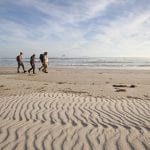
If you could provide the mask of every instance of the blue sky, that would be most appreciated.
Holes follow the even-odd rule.
[[[50,57],[59,57],[63,55],[70,57],[81,57],[85,56],[98,57],[150,57],[150,0],[0,0],[0,49],[1,57],[14,57],[19,51],[23,51],[25,56],[29,56],[33,53],[39,54],[44,51],[48,51]]]

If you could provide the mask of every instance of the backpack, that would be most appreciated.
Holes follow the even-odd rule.
[[[39,58],[41,61],[42,63],[44,60],[44,54],[40,54]]]
[[[19,54],[16,58],[16,61],[19,62],[20,60]]]

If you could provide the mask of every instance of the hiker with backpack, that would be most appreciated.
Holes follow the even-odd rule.
[[[23,53],[21,51],[20,53],[16,58],[16,60],[18,64],[17,73],[20,73],[19,68],[20,70],[20,66],[21,66],[25,74],[27,71],[25,69],[23,62]]]
[[[44,52],[44,54],[40,54],[39,60],[40,59],[41,63],[42,63],[42,66],[39,68],[39,72],[42,69],[42,70],[44,73],[48,73],[47,68],[48,68],[48,52]],[[43,68],[43,69],[42,69]]]

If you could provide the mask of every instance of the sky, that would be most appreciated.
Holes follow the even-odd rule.
[[[0,57],[15,57],[21,50],[26,57],[34,53],[38,55],[44,51],[48,51],[49,57],[59,57],[63,56],[70,57],[150,57],[150,0],[0,0]]]

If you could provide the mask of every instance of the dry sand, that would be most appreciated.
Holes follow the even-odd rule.
[[[7,150],[15,149],[20,150],[32,150],[36,149],[41,150],[45,149],[50,150],[57,150],[61,149],[68,150],[81,150],[79,149],[88,150],[140,150],[150,150],[150,71],[138,70],[99,70],[77,69],[50,69],[48,75],[38,71],[36,75],[30,74],[16,74],[16,69],[12,68],[0,68],[0,150],[4,149]]]

